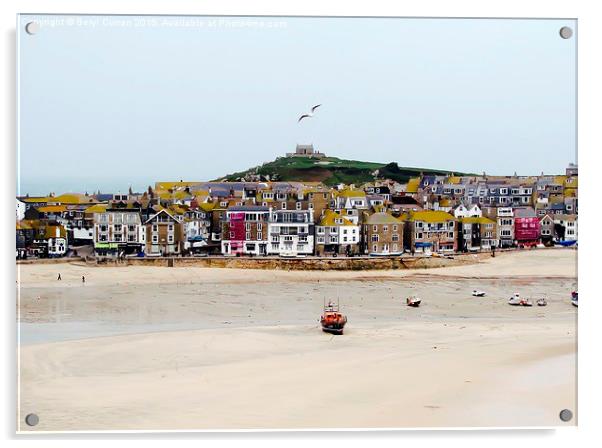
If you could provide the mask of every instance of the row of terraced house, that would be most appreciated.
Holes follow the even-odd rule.
[[[500,247],[530,246],[565,241],[577,241],[577,168],[570,165],[565,174],[556,176],[441,176],[423,175],[403,183],[384,179],[361,186],[341,185],[331,187],[311,182],[158,182],[143,193],[113,194],[69,194],[17,198],[17,254],[33,256],[63,256],[76,247],[91,246],[95,255],[101,257],[194,255],[199,254],[219,254],[227,256],[394,255],[405,253],[479,251]]]

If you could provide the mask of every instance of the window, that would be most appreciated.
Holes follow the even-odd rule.
[[[235,233],[231,231],[230,233],[229,231],[229,235],[231,239],[234,238],[235,234]]]
[[[121,232],[122,228],[121,224],[115,224],[114,227],[114,231],[117,232]]]
[[[154,243],[158,243],[158,235],[153,235],[152,238],[152,242]]]
[[[384,225],[382,229],[384,233],[385,232],[388,232],[388,226],[386,225]]]
[[[281,204],[281,208],[284,210],[286,210],[287,206],[286,208],[286,202],[282,202]]]
[[[318,227],[317,228],[317,233],[319,234],[323,234],[324,232],[324,230],[325,228],[321,226],[320,226]]]
[[[330,231],[331,233],[335,233],[337,232],[337,228],[335,227],[330,227]]]
[[[152,226],[152,230],[153,232],[157,232],[158,230],[158,226],[157,224],[153,224]]]
[[[394,233],[395,232],[398,230],[398,226],[397,225],[393,225],[392,229]]]
[[[174,226],[173,224],[169,224],[168,226],[168,230],[169,232],[173,232],[174,230]]]
[[[302,209],[302,205],[301,202],[297,202],[296,205],[296,210],[300,210]]]
[[[248,231],[252,230],[251,229],[251,225],[248,221],[245,225],[245,229]]]
[[[168,235],[168,243],[173,243],[174,241],[174,235],[170,235],[172,234]]]
[[[373,251],[376,252],[378,251],[378,247],[377,244],[374,244],[373,247]]]
[[[373,225],[373,232],[377,232],[378,231],[378,227],[377,225]]]
[[[258,224],[257,222],[257,231],[259,232],[263,230],[263,225],[260,221]]]
[[[262,240],[262,234],[261,232],[257,232],[257,240]]]
[[[250,232],[246,232],[245,237],[246,240],[251,240],[251,234]]]
[[[399,235],[397,234],[393,234],[392,237],[392,241],[399,241]]]
[[[377,234],[373,234],[371,240],[374,242],[378,242],[379,240],[379,235]]]
[[[422,239],[423,237],[423,233],[421,232],[417,232],[416,235],[416,239]]]

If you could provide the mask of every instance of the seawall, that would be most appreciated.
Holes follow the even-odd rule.
[[[490,253],[468,254],[456,255],[452,258],[436,257],[347,257],[334,258],[330,257],[284,258],[215,257],[199,258],[192,257],[156,258],[131,258],[123,260],[116,260],[110,259],[102,260],[88,259],[86,263],[101,266],[146,266],[179,267],[220,268],[247,269],[287,270],[377,270],[434,268],[439,267],[463,265],[476,263],[481,259],[490,257]]]

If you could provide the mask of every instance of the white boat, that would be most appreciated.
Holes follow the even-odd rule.
[[[578,307],[578,293],[575,291],[573,291],[571,297],[571,302],[573,306]]]
[[[541,298],[537,300],[537,306],[547,306],[547,302],[546,298]]]
[[[412,307],[419,307],[421,303],[421,299],[415,296],[411,296],[406,298],[406,305]]]
[[[521,302],[522,300],[519,293],[516,293],[509,299],[508,304],[515,306],[517,306],[521,305]]]
[[[522,298],[519,293],[516,293],[509,299],[508,304],[515,306],[525,306],[529,307],[533,305],[530,299],[526,298]]]
[[[473,290],[472,292],[472,296],[479,297],[483,297],[487,294],[483,291],[479,290]]]

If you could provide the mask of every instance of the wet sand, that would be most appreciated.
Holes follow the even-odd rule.
[[[541,426],[574,425],[558,420],[560,409],[575,409],[576,308],[570,306],[570,292],[576,288],[576,252],[573,248],[505,253],[474,265],[413,271],[321,272],[145,267],[93,267],[75,264],[19,265],[21,336],[21,418],[31,411],[41,416],[39,426],[20,430],[201,429],[243,428],[394,427],[455,426]],[[337,299],[350,320],[342,337],[321,333],[318,322],[324,300]],[[545,294],[548,307],[510,307],[505,301],[515,290],[534,300]],[[403,305],[402,299],[411,293],[423,297],[423,306],[414,310]],[[485,298],[473,298],[469,292],[476,288],[488,291]],[[62,281],[55,280],[60,269]]]

